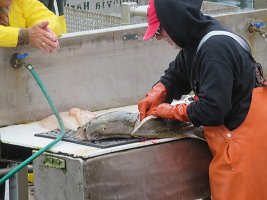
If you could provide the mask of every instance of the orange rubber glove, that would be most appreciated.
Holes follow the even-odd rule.
[[[189,120],[186,110],[188,105],[186,104],[178,104],[174,106],[173,106],[167,103],[162,103],[164,104],[160,104],[158,107],[154,108],[151,114],[161,118],[173,119],[186,122],[190,122],[190,118]]]
[[[149,115],[153,108],[157,107],[157,106],[165,101],[167,96],[167,90],[165,86],[161,83],[157,83],[146,96],[147,97],[138,102],[138,108],[140,115],[140,120],[142,120],[147,116]]]

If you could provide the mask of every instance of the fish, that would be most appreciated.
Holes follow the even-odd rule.
[[[77,131],[79,127],[81,127],[85,125],[92,119],[95,117],[95,114],[94,114],[88,110],[82,110],[79,108],[71,108],[70,111],[66,112],[60,112],[59,114],[62,119],[63,122],[66,130],[70,130]],[[60,128],[60,126],[57,119],[55,115],[51,115],[37,122],[42,126],[42,127],[49,130],[50,131],[55,130]]]
[[[177,120],[173,120],[153,117],[147,120],[143,119],[141,126],[135,129],[140,123],[140,118],[138,112],[118,111],[115,111],[106,113],[94,118],[90,121],[84,126],[80,128],[75,136],[82,140],[88,140],[93,141],[111,139],[117,139],[121,138],[123,139],[136,138],[151,139],[174,138],[187,138],[185,137],[197,138],[205,140],[202,127],[195,127],[192,123],[188,122],[182,122]]]

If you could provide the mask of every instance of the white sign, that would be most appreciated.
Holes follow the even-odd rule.
[[[121,4],[125,2],[136,2],[138,6],[143,5],[147,5],[148,1],[149,0],[66,0],[65,2],[65,6],[80,10],[90,11],[95,12],[107,14],[120,14]]]

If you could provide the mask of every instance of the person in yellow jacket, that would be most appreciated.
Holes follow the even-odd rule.
[[[41,49],[45,53],[51,53],[57,51],[59,47],[58,38],[60,35],[66,32],[66,24],[63,16],[57,16],[47,8],[38,0],[0,0],[0,47],[14,47],[22,45],[29,44],[34,47]]]

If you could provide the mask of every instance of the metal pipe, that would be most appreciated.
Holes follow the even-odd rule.
[[[6,175],[7,174],[15,168],[16,167],[10,167],[8,168],[4,168],[0,169],[0,177]],[[33,172],[33,168],[32,165],[28,165],[28,173],[32,173]]]
[[[148,6],[137,6],[137,3],[135,2],[123,2],[121,8],[121,23],[122,25],[126,25],[130,24],[130,20],[132,16],[146,16],[147,14],[147,10]]]
[[[142,16],[146,17],[147,15],[147,10],[148,6],[143,6],[133,7],[133,5],[130,9],[131,16]]]

